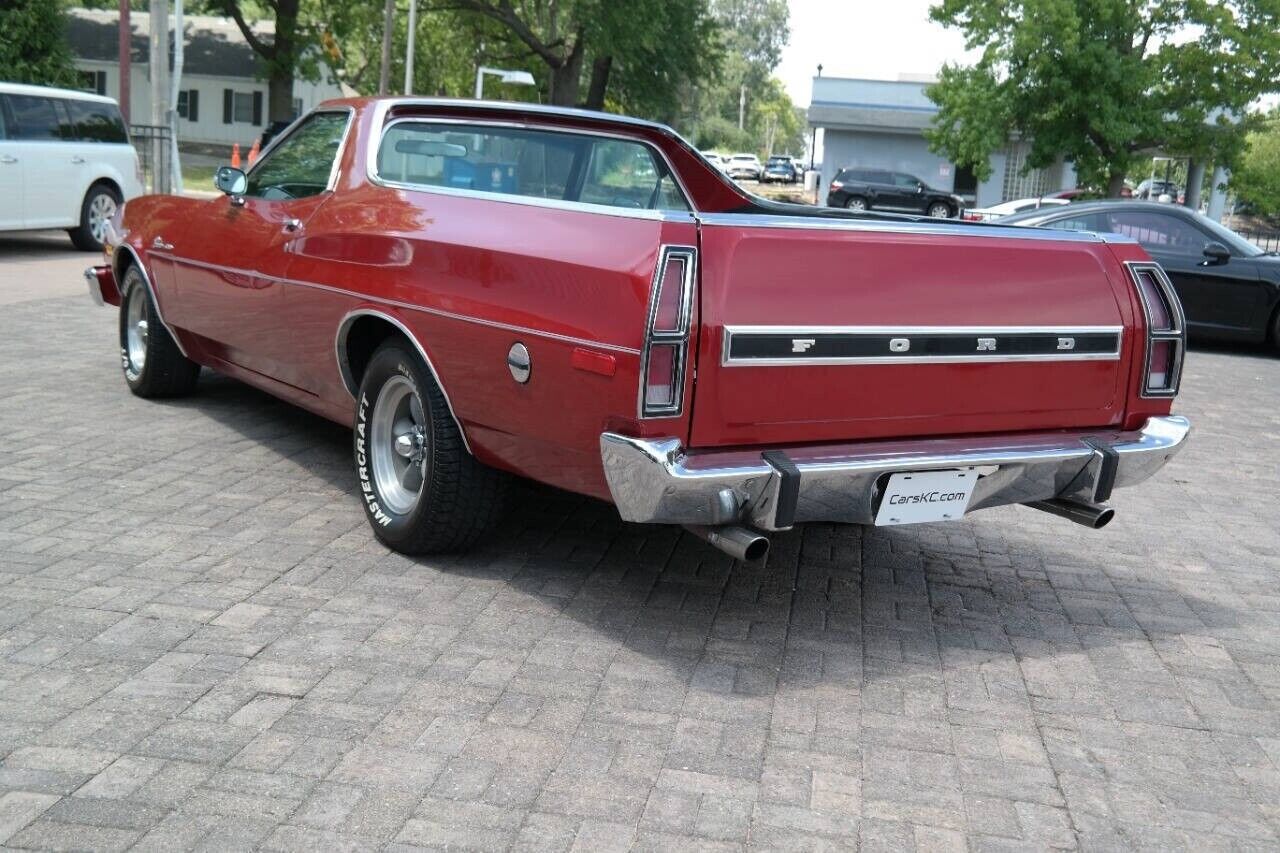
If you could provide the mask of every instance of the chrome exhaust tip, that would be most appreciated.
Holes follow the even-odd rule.
[[[1115,514],[1114,508],[1086,502],[1063,498],[1056,498],[1050,500],[1030,502],[1023,505],[1056,515],[1096,530],[1104,527],[1111,522]]]
[[[686,525],[684,529],[727,554],[736,560],[749,563],[761,562],[767,557],[771,541],[765,536],[740,526],[726,526],[712,527],[693,525]]]

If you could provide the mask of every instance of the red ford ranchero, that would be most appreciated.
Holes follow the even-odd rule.
[[[130,201],[109,228],[110,264],[85,271],[94,300],[119,306],[121,362],[129,389],[142,398],[189,394],[203,365],[353,428],[352,464],[365,512],[378,538],[398,552],[421,553],[461,549],[476,541],[501,512],[505,485],[513,474],[612,502],[626,521],[682,525],[740,560],[765,557],[769,533],[807,522],[898,524],[959,519],[972,510],[1017,502],[1097,528],[1111,520],[1111,491],[1152,476],[1184,445],[1190,423],[1170,413],[1186,346],[1182,310],[1162,270],[1133,241],[1112,235],[1036,230],[772,203],[745,193],[666,126],[620,116],[524,104],[403,98],[328,101],[280,135],[247,172],[224,166],[216,176],[223,198],[150,196]]]

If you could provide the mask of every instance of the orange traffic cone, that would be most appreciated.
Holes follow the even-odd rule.
[[[248,163],[251,165],[255,163],[259,155],[260,148],[259,147],[259,140],[255,139],[248,153]]]
[[[239,169],[241,166],[241,161],[240,148],[237,142],[233,144],[231,163],[231,167]]]

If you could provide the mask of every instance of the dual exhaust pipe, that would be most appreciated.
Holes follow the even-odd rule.
[[[749,563],[761,562],[767,557],[770,547],[770,541],[767,536],[739,525],[713,526],[686,525],[684,529],[738,561]],[[1023,505],[1064,518],[1095,530],[1103,528],[1113,520],[1115,513],[1113,508],[1097,504],[1065,498],[1055,498],[1049,500],[1029,502]]]

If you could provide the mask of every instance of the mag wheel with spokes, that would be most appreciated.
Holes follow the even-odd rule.
[[[463,550],[478,540],[500,516],[504,504],[507,476],[480,463],[468,452],[442,392],[420,356],[405,340],[391,340],[381,345],[370,360],[357,395],[353,441],[353,456],[365,513],[378,539],[396,551],[413,554]]]

